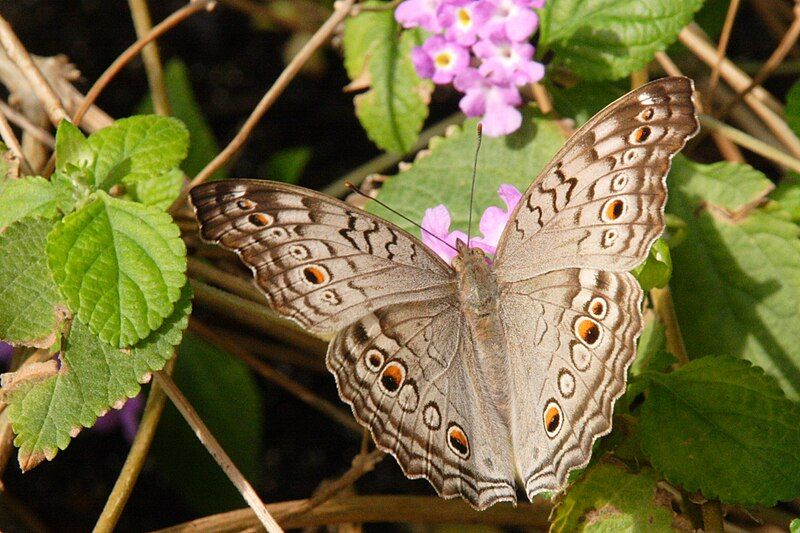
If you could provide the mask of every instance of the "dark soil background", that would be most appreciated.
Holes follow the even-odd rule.
[[[221,4],[214,12],[193,15],[159,41],[163,61],[179,56],[189,68],[192,85],[205,115],[221,146],[230,140],[283,67],[283,47],[290,35],[289,31],[266,31],[255,28],[248,17]],[[353,113],[352,96],[340,90],[348,82],[338,54],[329,48],[324,53],[325,72],[317,76],[301,75],[294,81],[263,120],[229,170],[232,177],[256,177],[270,154],[283,149],[302,146],[311,147],[311,158],[300,180],[307,187],[319,187],[379,154],[364,133]],[[44,463],[28,474],[21,475],[15,461],[10,462],[4,478],[9,502],[20,501],[51,530],[68,531],[91,530],[125,459],[129,447],[120,433],[102,435],[85,430],[55,461]],[[341,474],[359,449],[359,440],[292,397],[264,382],[259,382],[264,396],[265,427],[261,492],[267,503],[308,497],[322,480]],[[0,9],[31,53],[46,56],[66,53],[85,78],[76,85],[85,92],[109,64],[136,38],[126,2],[102,0],[68,1],[0,0]],[[149,459],[120,521],[118,531],[140,531],[169,526],[199,516],[170,485],[160,472],[157,461]],[[131,115],[148,90],[142,62],[137,59],[116,78],[97,103],[114,118]],[[387,459],[359,483],[359,488],[371,493],[434,493],[425,481],[406,481],[393,459]],[[737,23],[729,56],[750,59],[766,58],[774,45],[771,39],[752,39],[758,32],[753,22]],[[285,367],[279,368],[319,394],[340,405],[331,376]],[[169,0],[149,3],[156,23],[186,3]],[[435,107],[433,120],[455,109],[453,98]],[[784,79],[769,87],[782,96],[788,85]],[[744,6],[738,20],[754,21],[757,17]],[[11,526],[4,531],[25,531],[25,526]],[[6,510],[0,509],[1,524]]]

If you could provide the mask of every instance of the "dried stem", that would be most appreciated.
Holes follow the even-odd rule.
[[[201,336],[211,343],[221,348],[240,359],[254,369],[261,375],[315,409],[356,434],[361,435],[362,427],[347,413],[281,373],[275,370],[258,358],[252,355],[239,344],[228,339],[196,320],[191,320],[190,325],[191,331]]]
[[[4,101],[0,100],[0,110],[7,118],[11,122],[15,124],[19,127],[26,133],[33,137],[39,142],[51,149],[55,148],[55,139],[51,134],[34,124],[26,117],[22,114],[16,111]]]
[[[26,159],[21,146],[1,107],[0,110],[0,136],[11,152],[18,158],[23,175],[29,175],[33,173],[32,169]]]
[[[335,4],[334,11],[327,21],[320,27],[290,62],[261,100],[229,144],[204,168],[198,173],[178,200],[173,205],[172,210],[184,203],[189,189],[205,181],[232,158],[244,144],[252,131],[263,116],[282,93],[300,70],[316,51],[320,47],[328,40],[336,28],[349,14],[356,0],[343,0]]]
[[[171,108],[166,89],[162,65],[157,44],[154,39],[142,49],[142,57],[153,102],[153,106],[156,113],[162,115],[171,115]],[[128,1],[138,40],[146,37],[152,29],[152,22],[146,0],[128,0]]]
[[[723,524],[723,514],[720,502],[716,500],[710,500],[705,502],[701,505],[701,509],[703,521],[703,530],[707,533],[723,533],[724,529]]]
[[[656,313],[665,327],[666,343],[667,349],[676,356],[681,364],[685,364],[689,362],[688,354],[687,354],[675,311],[674,304],[669,286],[662,288],[655,288],[650,291]]]
[[[241,473],[184,396],[167,373],[160,371],[155,373],[156,382],[160,384],[164,391],[192,429],[197,437],[240,493],[266,529],[270,533],[282,532],[282,529],[270,514],[266,507],[257,494],[255,490]]]
[[[721,134],[733,142],[779,164],[800,173],[800,160],[744,132],[717,120],[707,115],[700,115],[699,119],[702,126],[708,130]]]
[[[0,14],[0,44],[10,59],[20,70],[41,102],[51,122],[56,126],[63,119],[69,117],[59,97],[34,62],[30,55],[16,35],[8,22]]]
[[[76,112],[74,118],[74,124],[78,125],[86,113],[105,88],[121,69],[131,60],[149,43],[162,35],[190,16],[204,9],[211,9],[215,4],[214,0],[192,0],[189,4],[176,11],[156,26],[145,36],[140,38],[125,50],[103,73],[97,80],[87,94],[85,99]]]
[[[188,274],[195,278],[200,278],[208,281],[218,287],[226,290],[234,294],[262,305],[265,303],[265,297],[254,285],[251,281],[252,276],[245,278],[224,271],[209,263],[190,256],[188,259]]]
[[[554,108],[551,99],[544,86],[539,83],[532,83],[531,86],[534,98],[541,112],[546,115],[552,112]]]
[[[94,528],[94,533],[109,533],[113,531],[121,515],[143,467],[165,405],[166,396],[158,382],[153,382],[151,386],[137,431],[126,460]],[[172,374],[175,362],[174,356],[165,366],[164,373]]]
[[[717,116],[717,118],[724,119],[733,107],[755,88],[763,83],[774,71],[781,63],[800,37],[800,4],[796,4],[794,11],[795,16],[791,25],[781,40],[778,46],[767,60],[747,87],[743,90],[736,93],[733,99],[727,102],[724,107]]]
[[[719,71],[721,62],[725,56],[734,21],[740,4],[740,0],[731,0],[726,16],[717,50],[717,54],[716,61],[712,68],[707,97],[708,111],[711,112],[713,108],[713,101],[719,78]]]
[[[515,506],[505,503],[496,505],[484,511],[475,511],[462,500],[445,500],[435,496],[384,496],[343,496],[328,501],[305,514],[287,518],[303,501],[291,501],[272,504],[267,507],[283,527],[290,529],[353,522],[394,522],[504,525],[545,530],[549,528],[548,518],[552,508],[550,501],[538,499],[533,503],[520,503]],[[159,533],[194,532],[198,531],[235,532],[259,525],[249,508],[206,517],[162,530]]]

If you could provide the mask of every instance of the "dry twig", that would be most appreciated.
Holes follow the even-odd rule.
[[[162,65],[158,48],[155,39],[145,46],[141,53],[153,101],[153,106],[156,113],[162,115],[171,115],[171,108],[166,89]],[[152,22],[146,0],[128,0],[138,40],[146,37],[152,29]]]

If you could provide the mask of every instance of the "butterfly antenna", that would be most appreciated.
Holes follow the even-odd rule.
[[[383,207],[421,230],[452,249],[457,251],[456,248],[438,236],[432,233],[422,226],[410,218],[406,216],[379,200],[370,196],[363,192],[350,182],[346,180],[345,186],[352,191],[370,200],[375,202]]]
[[[473,207],[474,197],[476,178],[478,159],[482,138],[482,123],[479,122],[477,126],[477,144],[475,152],[471,185],[469,208],[467,243],[468,247],[471,240],[471,230],[473,211]]]

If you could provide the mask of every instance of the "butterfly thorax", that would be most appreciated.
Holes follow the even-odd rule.
[[[482,406],[489,416],[494,415],[494,419],[507,426],[511,410],[510,401],[510,389],[511,369],[506,354],[505,335],[498,311],[499,292],[495,275],[483,251],[476,248],[468,248],[462,241],[457,241],[458,254],[453,261],[453,267],[457,275],[461,307],[470,331],[473,349],[470,353],[472,359],[465,362],[476,387],[481,389],[491,401]]]

